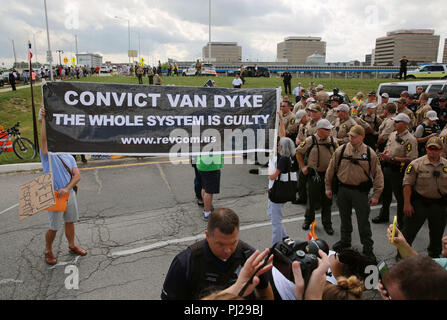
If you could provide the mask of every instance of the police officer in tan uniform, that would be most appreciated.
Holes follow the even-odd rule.
[[[345,104],[341,104],[335,109],[338,117],[334,124],[334,128],[332,129],[332,133],[338,144],[342,145],[349,142],[349,130],[358,123],[349,115],[350,110],[349,106]]]
[[[406,171],[403,183],[404,187],[404,197],[405,201],[404,208],[405,213],[403,235],[411,247],[411,245],[418,232],[426,220],[428,220],[429,234],[430,242],[428,248],[429,257],[438,258],[442,249],[442,236],[446,225],[447,213],[447,159],[440,157],[442,147],[442,143],[440,137],[433,137],[426,143],[426,148],[427,154],[411,162]]]
[[[315,103],[308,106],[309,113],[311,120],[307,123],[305,128],[306,130],[305,134],[306,138],[316,133],[317,129],[317,125],[318,121],[322,118],[322,110],[320,105]]]
[[[389,94],[387,93],[382,93],[381,96],[381,103],[377,105],[376,109],[376,113],[379,118],[384,119],[384,114],[387,103],[388,105],[389,99]]]
[[[330,121],[333,126],[334,124],[337,119],[336,109],[340,104],[340,100],[338,96],[333,96],[330,100],[330,110],[327,111],[325,118],[326,119]]]
[[[329,100],[329,96],[324,90],[324,86],[321,84],[319,84],[316,89],[317,92],[316,96],[316,100],[320,105],[325,101]]]
[[[356,125],[349,130],[349,142],[336,150],[331,159],[326,173],[325,180],[326,194],[329,199],[332,199],[333,193],[337,191],[337,204],[339,209],[341,222],[341,240],[333,245],[333,249],[337,251],[343,248],[351,246],[351,242],[352,224],[351,220],[352,210],[354,207],[356,213],[359,232],[364,254],[374,257],[373,250],[373,244],[371,228],[369,221],[370,207],[376,205],[378,202],[384,186],[383,174],[376,153],[372,149],[364,144],[363,141],[365,134],[363,127]],[[368,193],[373,186],[373,192],[372,197],[368,200]],[[334,189],[338,187],[338,191]]]
[[[424,121],[426,117],[426,113],[431,110],[432,110],[432,107],[428,104],[429,94],[425,92],[420,95],[420,104],[416,112],[416,123],[413,125],[416,127],[420,125]]]
[[[283,101],[282,103],[281,101],[280,109],[283,115],[284,124],[286,132],[286,136],[290,138],[294,141],[296,138],[297,131],[298,129],[298,125],[296,122],[296,116],[292,111],[291,113],[292,107],[289,101]]]
[[[378,132],[382,121],[378,116],[376,113],[376,105],[372,103],[368,103],[366,107],[366,112],[361,115],[360,118],[369,126],[369,130],[365,131],[366,132],[365,143],[366,144],[374,149],[377,143],[379,132]]]
[[[397,114],[402,113],[406,114],[410,119],[410,122],[409,122],[407,127],[409,131],[411,131],[415,125],[416,121],[416,119],[413,112],[409,109],[406,106],[406,100],[405,98],[401,98],[395,103],[397,104],[397,108],[396,112]]]
[[[417,158],[418,154],[416,138],[407,130],[407,126],[411,119],[404,113],[400,113],[393,118],[396,131],[391,133],[384,151],[378,155],[382,162],[385,184],[382,196],[382,207],[378,216],[372,219],[373,223],[389,223],[389,210],[393,193],[397,201],[397,219],[398,227],[401,231],[404,225],[403,216],[403,195],[402,182],[406,166],[413,160]]]
[[[303,173],[300,166],[298,173],[298,181],[297,186],[298,198],[291,203],[295,204],[305,204],[307,201],[307,177]],[[299,123],[298,131],[298,135],[296,139],[296,145],[300,145],[306,138],[306,126],[309,121],[307,113],[305,110],[299,110],[296,115],[296,122]]]
[[[447,158],[447,124],[441,132],[439,136],[442,144],[442,150],[441,155],[442,157]]]
[[[332,236],[334,232],[332,227],[331,216],[331,209],[332,201],[325,194],[325,184],[324,182],[326,170],[333,153],[338,146],[331,134],[332,125],[327,119],[322,119],[317,122],[316,129],[316,133],[311,135],[300,144],[296,150],[296,156],[303,173],[307,178],[307,187],[308,193],[306,210],[305,215],[305,220],[302,226],[302,230],[308,230],[310,225],[315,219],[315,212],[318,202],[321,206],[322,211],[322,223],[327,234]]]
[[[395,130],[394,125],[394,120],[391,118],[395,117],[396,107],[397,106],[393,103],[389,103],[385,106],[385,110],[383,114],[383,120],[379,128],[379,134],[377,144],[375,149],[380,152],[384,151],[384,149],[388,140],[390,134]]]

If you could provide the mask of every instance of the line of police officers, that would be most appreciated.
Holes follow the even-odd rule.
[[[422,92],[416,97],[404,91],[396,104],[390,103],[388,94],[382,94],[382,104],[375,104],[375,91],[369,92],[367,102],[361,102],[353,106],[343,102],[335,90],[333,95],[328,99],[321,100],[312,92],[303,95],[294,108],[286,95],[283,99],[281,106],[287,136],[297,142],[296,157],[299,164],[298,199],[293,203],[306,203],[305,221],[302,226],[303,230],[308,230],[310,225],[315,219],[315,212],[320,206],[322,211],[322,223],[327,234],[332,235],[331,208],[333,194],[337,194],[337,202],[341,220],[340,241],[333,246],[334,250],[350,247],[352,228],[351,219],[352,209],[355,209],[363,253],[374,256],[372,234],[369,221],[370,207],[382,202],[382,206],[379,215],[372,219],[372,223],[388,223],[393,193],[397,201],[397,213],[398,227],[410,244],[427,218],[430,232],[429,256],[438,257],[441,252],[441,240],[447,217],[447,125],[440,133],[439,119],[428,103],[428,94]],[[446,108],[446,98],[438,97],[439,106]]]

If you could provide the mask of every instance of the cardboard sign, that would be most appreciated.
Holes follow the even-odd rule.
[[[19,219],[20,221],[26,218],[42,211],[55,204],[56,203],[55,194],[53,183],[52,175],[51,173],[45,174],[19,187]]]

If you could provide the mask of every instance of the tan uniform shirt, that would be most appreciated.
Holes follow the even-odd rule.
[[[284,124],[287,136],[292,134],[296,133],[296,132],[298,128],[298,123],[296,123],[296,115],[292,112],[290,112],[282,118],[284,118]]]
[[[447,196],[447,159],[440,157],[439,163],[435,164],[430,162],[427,156],[425,155],[411,162],[409,166],[407,167],[403,182],[403,185],[409,185],[413,186],[413,190],[415,191],[425,198],[434,199],[439,199]],[[438,171],[440,175],[437,178],[433,176],[434,171]]]
[[[366,173],[369,173],[371,178],[373,179],[373,197],[378,199],[383,191],[384,185],[384,179],[379,160],[374,150],[370,149],[370,161],[364,160],[357,161],[359,164],[352,163],[349,159],[342,159],[338,168],[337,168],[343,147],[344,146],[340,146],[333,155],[327,168],[325,179],[326,190],[331,190],[332,192],[331,186],[334,175],[336,174],[341,183],[349,185],[357,186],[369,179]],[[350,142],[348,143],[343,154],[343,158],[352,156],[355,159],[367,159],[367,146],[362,143],[359,148],[355,149]]]
[[[305,104],[304,106],[301,100],[299,102],[294,105],[294,108],[292,112],[295,114],[300,110],[304,110],[306,106]]]
[[[407,127],[411,132],[412,128],[416,126],[416,119],[413,112],[409,109],[406,107],[405,106],[402,110],[397,109],[397,114],[402,113],[403,113],[409,116],[410,120],[411,120]]]
[[[447,158],[447,125],[441,132],[439,136],[442,142],[443,148],[442,153],[441,151],[441,156],[445,158]]]
[[[332,135],[336,138],[336,142],[340,145],[344,144],[349,142],[349,136],[348,134],[350,130],[353,126],[357,125],[357,123],[353,118],[349,117],[345,120],[341,121],[339,117],[335,122],[334,127],[332,130]]]
[[[299,124],[298,133],[297,137],[300,143],[304,141],[307,138],[306,133],[306,128],[305,128],[307,124],[301,124],[303,123]]]
[[[324,91],[318,91],[316,95],[316,101],[321,105],[324,101],[329,100],[329,95]]]
[[[432,107],[428,104],[425,105],[420,107],[419,107],[416,112],[416,122],[414,126],[418,126],[419,125],[424,121],[426,117],[426,113],[431,110],[432,110]]]
[[[385,148],[385,151],[389,151],[392,157],[398,157],[407,158],[411,161],[418,157],[418,144],[416,138],[407,130],[402,133],[403,134],[398,134],[397,131],[392,132],[390,135]],[[398,136],[400,138],[400,142],[396,140]]]
[[[390,119],[396,115],[392,115],[386,118],[385,118],[379,128],[379,139],[381,138],[385,141],[387,141],[390,135],[394,130],[395,132],[394,125],[394,120]]]
[[[334,109],[329,109],[331,110],[327,111],[326,116],[324,118],[328,120],[332,125],[334,125],[336,120],[338,119],[336,112],[335,113]]]
[[[368,124],[371,129],[375,131],[377,127],[378,129],[383,121],[375,114],[377,113],[369,114],[366,113],[362,115],[361,118],[362,119]]]
[[[316,122],[315,122],[312,120],[308,122],[305,127],[306,133],[305,131],[306,137],[312,136],[310,135],[316,134],[317,130],[317,128],[316,126],[318,121]]]
[[[367,123],[363,118],[356,116],[351,116],[353,120],[354,119],[357,123],[357,124],[361,126],[365,129],[365,133],[370,127],[369,123]]]
[[[381,103],[376,106],[376,113],[378,117],[382,119],[384,118],[384,114],[386,105],[385,103]]]
[[[333,153],[338,146],[334,140],[331,140],[330,136],[325,139],[319,137],[317,132],[316,136],[318,146],[314,144],[312,136],[307,137],[298,147],[295,152],[301,154],[304,158],[310,148],[312,148],[308,156],[307,165],[312,168],[319,172],[325,172],[328,166]],[[332,145],[332,141],[335,143]]]

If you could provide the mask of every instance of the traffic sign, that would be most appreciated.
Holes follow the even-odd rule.
[[[63,61],[66,65],[68,62],[68,58],[66,57],[64,57]]]

